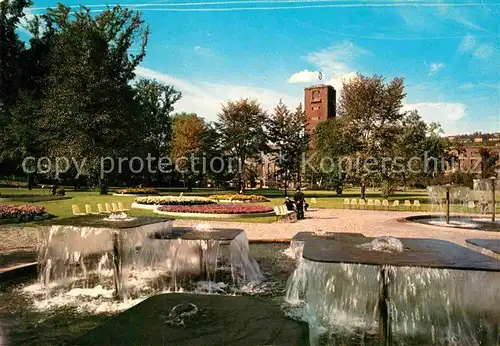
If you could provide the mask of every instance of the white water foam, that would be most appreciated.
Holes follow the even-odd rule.
[[[119,222],[125,222],[137,220],[137,218],[135,217],[129,217],[126,213],[122,212],[118,212],[120,213],[112,213],[107,217],[103,219],[104,221]]]
[[[466,228],[478,228],[482,227],[479,224],[471,222],[462,221],[450,220],[448,224],[447,222],[443,220],[437,220],[429,218],[430,219],[423,219],[419,220],[419,221],[427,223],[433,225],[444,227]]]
[[[377,237],[370,242],[359,245],[357,247],[368,251],[383,252],[394,253],[398,253],[403,252],[404,247],[402,242],[398,239],[393,237],[387,236],[381,236]]]
[[[184,284],[196,287],[192,290],[197,293],[226,294],[260,292],[259,284],[263,277],[257,262],[249,257],[249,246],[246,234],[242,232],[225,247],[229,257],[228,263],[218,263],[220,245],[225,242],[211,239],[196,240],[168,239],[156,239],[149,236],[158,232],[168,232],[172,222],[162,222],[124,231],[119,234],[113,229],[67,226],[54,226],[46,232],[41,233],[41,245],[38,252],[39,260],[42,264],[38,282],[21,288],[22,292],[34,298],[34,310],[45,310],[65,306],[74,306],[79,311],[95,313],[120,311],[128,308],[155,294],[177,292],[185,292]],[[121,253],[120,292],[126,292],[121,302],[114,301],[114,274],[113,237],[118,235]],[[222,269],[230,270],[232,283],[215,282],[216,272]],[[200,224],[198,229],[208,231],[212,229],[208,224]],[[191,277],[203,275],[205,278],[198,282],[191,282]]]

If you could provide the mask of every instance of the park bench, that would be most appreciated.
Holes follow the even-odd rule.
[[[85,212],[81,212],[78,205],[72,205],[72,209],[73,215],[77,216],[90,215],[105,215],[113,213],[126,212],[130,211],[130,209],[125,208],[122,202],[114,203],[105,203],[105,208],[101,203],[97,204],[97,210],[98,211],[94,212],[90,204],[85,204]]]
[[[297,216],[295,211],[289,211],[286,207],[285,205],[280,205],[278,206],[274,206],[274,210],[276,214],[279,223],[280,222],[293,222],[297,221]]]

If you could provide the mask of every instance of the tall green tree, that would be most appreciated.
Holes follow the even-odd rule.
[[[498,153],[495,152],[484,147],[479,148],[479,154],[481,158],[481,178],[486,179],[484,178],[489,178],[493,176],[497,176],[496,171],[498,164],[500,159]]]
[[[206,123],[204,132],[201,140],[202,144],[202,151],[205,162],[206,175],[205,176],[209,182],[217,187],[223,186],[229,181],[234,180],[235,174],[227,169],[232,158],[222,148],[222,146],[219,133],[214,123]]]
[[[135,95],[134,99],[140,109],[141,125],[137,130],[139,144],[142,140],[144,154],[157,159],[170,155],[172,135],[172,113],[174,109],[174,105],[181,97],[181,93],[172,86],[162,84],[156,81],[145,79],[141,79],[135,85]],[[159,170],[155,176],[158,185],[162,183],[162,175]]]
[[[236,174],[238,182],[238,191],[245,190],[245,176],[247,168],[247,159],[256,157],[262,151],[266,150],[267,146],[267,137],[265,131],[265,125],[267,120],[267,116],[261,105],[255,100],[242,99],[238,101],[229,101],[223,106],[221,111],[218,115],[218,120],[215,125],[220,135],[221,147],[224,153],[228,154],[237,160],[234,164],[232,168],[237,170]],[[241,169],[235,166],[241,165]]]
[[[172,156],[176,162],[178,168],[182,173],[183,179],[186,184],[188,191],[192,191],[192,182],[196,173],[200,178],[202,175],[201,164],[203,144],[203,139],[206,127],[205,123],[202,118],[193,113],[182,113],[174,116],[173,125],[173,133],[171,146],[172,148]]]
[[[10,122],[12,114],[12,108],[16,106],[22,82],[22,68],[23,64],[21,58],[25,50],[24,42],[20,40],[16,32],[19,25],[24,16],[24,9],[31,5],[30,0],[6,0],[0,2],[0,138],[0,160],[13,148],[8,146],[10,137],[8,133],[7,126]]]
[[[393,170],[389,167],[385,169],[380,164],[378,168],[373,169],[373,161],[382,162],[385,157],[395,157],[397,149],[396,144],[402,122],[406,114],[402,109],[405,96],[404,87],[404,82],[402,78],[395,78],[387,84],[382,76],[365,77],[359,74],[356,78],[344,83],[338,106],[338,115],[347,119],[347,123],[352,133],[356,134],[357,149],[352,158],[356,167],[351,172],[363,182],[375,178],[382,182],[384,193],[389,194],[394,190],[396,182],[393,174]]]
[[[81,7],[76,11],[60,4],[57,9],[49,9],[44,18],[49,33],[53,33],[50,55],[50,72],[42,106],[43,118],[39,121],[50,155],[71,157],[80,161],[86,158],[90,176],[98,178],[100,157],[119,156],[130,146],[130,140],[134,138],[134,131],[139,126],[136,115],[139,111],[134,101],[134,92],[129,82],[135,77],[134,70],[143,59],[147,42],[148,30],[138,12],[116,6],[112,8],[108,8],[95,17],[87,7]],[[140,46],[138,54],[129,54],[129,49],[136,43]]]
[[[315,146],[308,161],[313,169],[315,177],[320,179],[321,183],[330,188],[336,188],[340,191],[350,167],[348,160],[343,160],[357,151],[359,134],[357,132],[357,128],[351,127],[347,117],[335,117],[323,122],[319,123],[314,132]]]
[[[284,103],[280,100],[269,119],[267,127],[269,140],[272,142],[272,150],[278,159],[279,171],[285,181],[285,196],[287,193],[287,182],[291,175],[296,175],[298,184],[300,184],[301,174],[301,165],[302,157],[308,147],[308,136],[306,130],[306,117],[301,105],[298,106],[294,112],[291,112]]]

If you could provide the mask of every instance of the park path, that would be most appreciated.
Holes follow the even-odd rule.
[[[335,209],[319,209],[306,213],[306,219],[293,223],[251,223],[212,221],[174,220],[174,226],[195,226],[201,223],[205,223],[215,228],[237,228],[245,230],[250,241],[289,241],[297,232],[313,232],[319,230],[330,232],[349,232],[360,233],[369,237],[386,235],[403,238],[431,238],[451,241],[465,247],[465,240],[471,238],[494,239],[500,240],[500,233],[440,227],[399,221],[408,216],[418,214],[414,212],[375,211],[363,210]],[[35,252],[37,240],[37,232],[35,228],[29,227],[11,227],[0,227],[0,272],[4,271],[15,266],[22,265],[36,260]]]
[[[320,209],[306,212],[306,219],[293,223],[250,223],[210,221],[180,220],[174,221],[174,226],[195,226],[201,223],[206,223],[215,228],[240,228],[246,231],[248,239],[252,241],[279,240],[290,240],[297,232],[313,232],[319,230],[330,232],[343,232],[360,233],[369,237],[386,235],[403,238],[413,237],[418,238],[431,238],[451,241],[461,245],[465,245],[465,240],[471,238],[500,239],[500,233],[434,226],[402,221],[406,217],[419,213],[412,212],[376,211],[341,209]]]

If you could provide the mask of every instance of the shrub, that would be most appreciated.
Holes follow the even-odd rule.
[[[205,197],[193,196],[153,196],[149,197],[137,197],[135,202],[140,204],[157,205],[194,205],[215,204],[216,202]]]
[[[261,213],[274,211],[272,207],[264,205],[252,204],[254,205],[246,204],[213,204],[211,205],[175,205],[163,206],[157,209],[160,211],[170,212],[191,213],[216,214],[242,214]]]
[[[209,199],[218,200],[244,201],[261,202],[265,202],[270,201],[263,196],[257,195],[230,194],[220,194],[218,195],[212,195],[208,197]]]
[[[133,194],[152,195],[157,195],[158,193],[158,191],[154,188],[128,188],[126,189],[120,189],[116,190],[116,193],[121,194]]]
[[[36,216],[39,216],[45,214],[45,210],[43,206],[27,205],[0,205],[0,219],[31,219]]]

